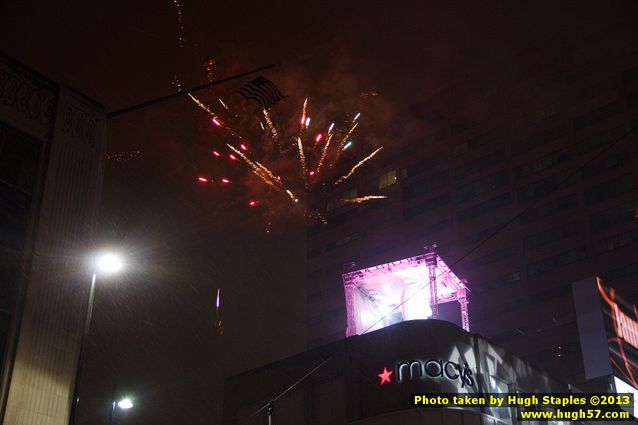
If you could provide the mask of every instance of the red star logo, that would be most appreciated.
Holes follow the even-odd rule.
[[[386,382],[390,383],[391,381],[390,377],[393,372],[394,371],[388,371],[384,366],[384,370],[383,373],[379,374],[378,375],[381,380],[380,385],[382,385]]]

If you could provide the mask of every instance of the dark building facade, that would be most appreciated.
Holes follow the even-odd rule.
[[[67,86],[53,82],[4,55],[0,55],[0,352],[2,356],[2,377],[0,391],[0,415],[4,424],[67,424],[71,404],[81,332],[86,305],[90,276],[85,260],[95,225],[101,183],[104,149],[105,110],[102,106]]]
[[[638,53],[636,29],[609,28],[580,39],[557,39],[526,51],[500,67],[467,70],[469,77],[445,88],[431,98],[412,106],[403,116],[406,131],[384,153],[324,202],[327,224],[315,224],[307,228],[307,344],[312,347],[345,337],[346,322],[342,276],[344,264],[355,262],[358,269],[422,254],[424,245],[438,243],[437,251],[459,278],[468,280],[470,331],[482,334],[528,361],[571,383],[585,380],[570,283],[597,274],[634,304],[638,299],[638,135]],[[359,194],[387,195],[388,199],[358,205],[334,201]]]
[[[272,423],[280,425],[297,424],[329,425],[348,424],[453,424],[504,425],[518,423],[516,408],[469,407],[417,409],[410,406],[410,395],[424,393],[434,396],[444,393],[464,394],[503,393],[570,393],[571,389],[540,370],[480,336],[466,332],[449,322],[436,320],[415,320],[397,324],[362,335],[350,337],[226,379],[224,395],[224,425],[266,424],[266,405],[275,397]],[[294,382],[307,375],[305,379],[293,386]]]

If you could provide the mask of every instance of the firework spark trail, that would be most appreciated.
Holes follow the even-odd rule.
[[[379,151],[383,149],[383,147],[380,147],[377,149],[369,155],[357,163],[350,171],[350,172],[338,179],[333,185],[337,185],[346,180],[353,175],[357,168],[359,167],[376,155]]]
[[[227,146],[241,157],[246,163],[250,167],[254,174],[261,178],[264,182],[275,189],[280,190],[280,189],[274,182],[270,180],[269,176],[263,172],[261,164],[257,165],[245,155],[238,149],[228,143]],[[277,181],[275,178],[274,180],[276,183]]]
[[[300,120],[300,125],[299,130],[298,137],[302,137],[304,133],[305,128],[308,126],[308,122],[309,118],[307,118],[306,114],[307,112],[308,98],[305,98],[302,109],[302,114]]]
[[[306,120],[307,106],[308,102],[308,98],[305,98],[302,109],[302,114],[300,122],[302,128],[305,126]]]
[[[176,91],[181,92],[182,91],[181,82],[176,74],[174,76],[173,74],[172,85],[178,90]]]
[[[341,199],[346,203],[361,203],[373,200],[383,199],[387,199],[387,196],[369,195],[368,196],[358,197],[359,198],[345,199]]]
[[[255,160],[250,159],[238,149],[228,143],[227,146],[241,157],[251,168],[254,174],[258,176],[266,183],[270,186],[278,190],[284,190],[284,187],[280,180],[266,167],[259,162]]]
[[[262,170],[268,175],[268,177],[272,179],[272,181],[282,187],[283,187],[283,185],[279,179],[266,167],[259,162],[255,160],[253,162]]]
[[[190,93],[187,93],[187,94],[191,100],[195,103],[202,109],[207,112],[210,116],[219,120],[221,119],[207,106],[201,101]]]
[[[274,126],[268,110],[267,109],[263,109],[263,114],[265,118],[268,128],[271,133],[274,140],[277,141],[278,139],[278,134]]]
[[[222,128],[226,130],[234,137],[242,141],[242,138],[233,128],[228,125],[212,110],[200,100],[194,96],[190,93],[188,93],[189,98],[203,110],[209,114],[212,118],[213,123],[217,126]],[[227,109],[228,108],[220,98],[219,100]]]
[[[295,201],[295,199],[296,199],[294,195],[290,190],[286,190],[286,192],[293,201]]]
[[[229,107],[225,104],[221,98],[218,98],[218,99],[221,104],[225,109],[229,110]]]
[[[206,76],[209,82],[213,82],[215,78],[215,74],[214,69],[216,62],[214,59],[210,58],[206,61],[205,66],[206,72]]]
[[[297,137],[297,142],[299,153],[300,161],[304,178],[304,180],[306,180],[308,173],[305,156],[301,137]]]
[[[341,141],[337,149],[336,155],[335,159],[333,163],[333,166],[339,158],[343,150],[347,140],[353,133],[354,131],[357,127],[359,123],[358,122],[353,125],[345,136]]]
[[[182,6],[179,0],[171,0],[176,9],[177,14],[178,30],[178,44],[180,48],[184,48],[184,30],[183,19]]]
[[[330,134],[327,140],[323,150],[317,167],[316,174],[319,175],[320,171],[325,159],[333,134]]]

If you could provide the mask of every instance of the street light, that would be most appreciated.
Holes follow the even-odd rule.
[[[107,275],[115,273],[121,270],[124,264],[121,258],[118,254],[111,252],[105,252],[94,257],[93,271],[90,288],[84,328],[80,344],[76,373],[73,396],[69,419],[69,425],[75,425],[75,418],[79,401],[80,377],[85,348],[89,335],[92,314],[95,286],[98,273],[102,275]]]
[[[120,400],[116,405],[122,409],[129,409],[133,407],[133,403],[132,402],[129,398],[127,398]]]
[[[118,407],[123,410],[127,410],[133,407],[134,405],[131,399],[127,397],[120,400],[116,402],[115,396],[116,390],[116,386],[114,383],[113,388],[112,405],[109,414],[109,418],[108,425],[112,425],[116,407]]]

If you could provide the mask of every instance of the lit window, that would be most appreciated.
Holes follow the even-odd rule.
[[[381,189],[389,186],[395,184],[397,180],[396,171],[397,170],[392,170],[380,176],[378,185],[379,189]]]

